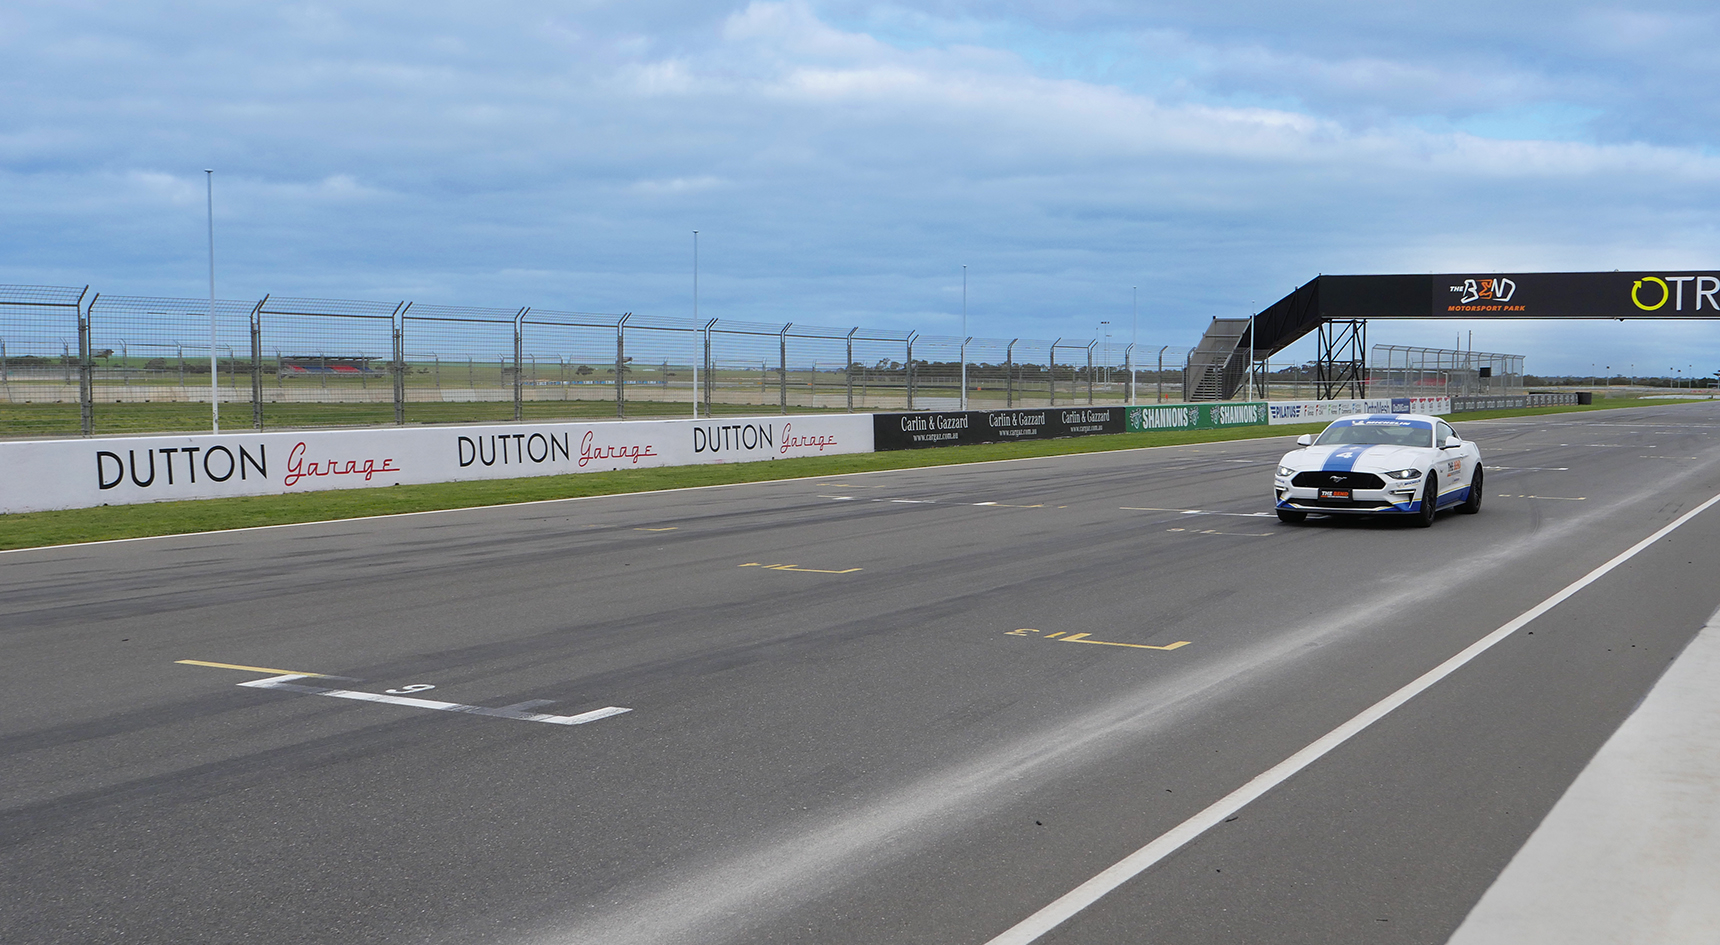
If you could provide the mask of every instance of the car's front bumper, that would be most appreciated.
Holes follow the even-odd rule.
[[[1320,499],[1318,489],[1294,486],[1286,476],[1275,479],[1274,491],[1275,507],[1279,509],[1324,514],[1415,514],[1421,511],[1420,493],[1422,480],[1412,480],[1404,482],[1388,481],[1384,489],[1352,489],[1350,499]]]

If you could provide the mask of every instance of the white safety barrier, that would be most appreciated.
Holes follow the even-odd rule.
[[[545,475],[650,467],[738,462],[873,451],[873,420],[870,413],[702,419],[393,428],[325,431],[265,432],[0,442],[0,512],[8,513],[162,501]]]
[[[1269,404],[1268,423],[1273,425],[1316,422],[1350,414],[1373,413],[1412,413],[1432,415],[1443,415],[1451,413],[1451,401],[1449,397],[1415,397],[1411,398],[1379,398],[1352,400],[1273,402]]]

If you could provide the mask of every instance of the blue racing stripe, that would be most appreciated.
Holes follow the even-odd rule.
[[[1347,445],[1330,454],[1322,467],[1322,471],[1350,471],[1363,454],[1374,447],[1370,445]]]

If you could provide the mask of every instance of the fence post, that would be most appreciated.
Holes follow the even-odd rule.
[[[1090,407],[1094,402],[1094,361],[1093,352],[1098,340],[1090,341],[1087,347],[1088,389],[1088,403]]]
[[[1061,340],[1060,336],[1050,346],[1048,358],[1049,394],[1051,407],[1056,407],[1055,355],[1056,349]]]
[[[404,323],[405,311],[410,308],[411,302],[398,303],[391,317],[391,328],[392,348],[389,373],[392,381],[391,397],[394,407],[394,418],[396,425],[404,425],[404,377],[405,373],[404,352]]]
[[[89,291],[87,284],[77,301],[78,333],[80,346],[79,371],[80,424],[83,437],[93,435],[93,366],[90,347],[90,315],[93,311],[93,306],[100,293],[91,298],[88,308],[83,305],[83,295]]]
[[[847,411],[852,413],[854,409],[853,396],[852,370],[853,364],[853,336],[858,330],[857,326],[848,333],[846,338],[847,346],[847,360],[845,366],[846,392],[847,402]]]
[[[617,323],[615,380],[617,417],[621,418],[625,416],[624,407],[625,400],[624,395],[624,325],[632,313],[623,313]]]
[[[786,323],[779,335],[779,390],[780,408],[783,415],[788,413],[786,367],[786,340],[787,334],[793,323]]]
[[[513,393],[514,405],[514,418],[516,422],[523,420],[523,319],[531,308],[523,306],[516,315],[514,321],[514,363],[515,372]]]
[[[254,307],[251,313],[250,323],[252,376],[252,400],[253,428],[259,431],[263,429],[262,373],[262,352],[260,322],[260,312],[270,297],[266,295]]]
[[[1132,343],[1125,349],[1125,363],[1129,374],[1128,405],[1133,406],[1136,402],[1136,374],[1132,359],[1132,354],[1136,344]]]
[[[704,325],[704,350],[705,372],[704,388],[705,412],[707,417],[712,417],[712,394],[714,387],[714,364],[711,333],[712,327],[717,323],[718,319],[712,318]]]
[[[973,336],[965,336],[959,347],[961,362],[961,368],[959,381],[960,387],[958,402],[958,409],[964,411],[968,410],[968,383],[966,353],[966,348],[973,340]]]
[[[1168,347],[1168,346],[1162,346],[1158,354],[1158,367],[1156,383],[1157,385],[1157,402],[1162,403],[1164,399],[1163,392],[1163,380],[1164,364],[1163,360],[1164,352]]]
[[[914,407],[914,373],[912,347],[913,340],[917,336],[917,332],[910,332],[906,342],[905,385],[907,410],[912,411]]]
[[[1006,408],[1013,408],[1014,379],[1013,346],[1020,339],[1016,338],[1011,340],[1006,348]]]

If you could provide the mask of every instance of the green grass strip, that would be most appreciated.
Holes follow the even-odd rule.
[[[0,550],[438,510],[504,505],[524,502],[857,473],[1152,447],[1299,435],[1321,431],[1325,422],[1295,425],[1244,427],[1199,431],[1164,431],[700,466],[671,467],[521,478],[143,504],[0,515]],[[1459,426],[1469,420],[1579,412],[1641,405],[1631,401],[1590,405],[1465,413],[1451,418]]]

